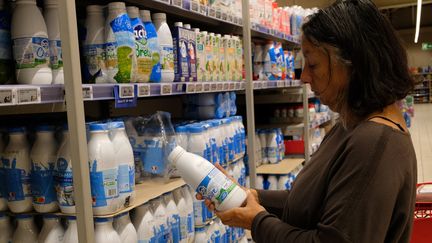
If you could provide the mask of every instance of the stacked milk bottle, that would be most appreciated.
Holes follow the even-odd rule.
[[[292,185],[292,184],[303,167],[302,165],[299,165],[291,172],[286,175],[257,175],[256,185],[256,189],[267,190],[290,190]]]
[[[276,128],[274,129],[260,129],[257,131],[259,140],[259,144],[261,145],[261,153],[262,163],[277,163],[283,159],[285,154],[285,149],[284,140],[281,128]]]
[[[234,116],[237,112],[236,101],[236,92],[226,92],[224,93],[219,93],[201,94],[185,96],[183,99],[185,106],[185,117],[189,119],[214,119],[212,118],[220,119],[224,117]]]

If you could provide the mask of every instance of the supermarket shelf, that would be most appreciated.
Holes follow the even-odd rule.
[[[314,119],[310,124],[310,128],[317,128],[326,123],[330,121],[331,120],[331,116],[329,112],[322,112],[317,114],[318,118]]]
[[[283,174],[287,174],[291,172],[301,164],[304,162],[304,158],[287,158],[283,160],[276,164],[268,164],[262,165],[256,168],[256,173],[259,174],[279,174],[279,175]]]
[[[270,123],[272,124],[268,124],[258,125],[260,128],[271,128],[276,126],[281,127],[284,129],[294,130],[299,129],[303,129],[304,127],[303,121],[303,117],[294,117],[292,118],[271,118]],[[310,129],[315,128],[316,128],[327,122],[331,120],[331,116],[330,112],[321,112],[316,114],[314,119],[312,120],[311,121],[309,125]]]
[[[252,37],[266,39],[270,39],[281,42],[288,42],[296,45],[300,44],[300,39],[297,37],[289,35],[263,27],[263,26],[255,24],[251,24],[251,33]]]
[[[425,93],[423,94],[412,94],[412,96],[417,97],[421,97],[428,96],[430,95]]]
[[[275,81],[253,81],[254,86],[254,90],[266,89],[281,88],[301,88],[301,81],[299,80],[277,80]]]

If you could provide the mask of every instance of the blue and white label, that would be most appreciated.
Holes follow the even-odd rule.
[[[199,200],[194,200],[193,204],[194,212],[194,217],[195,225],[198,226],[204,225],[207,219],[207,209],[204,203],[204,200],[198,201]]]
[[[207,175],[200,183],[196,189],[196,192],[200,193],[203,197],[210,200],[215,203],[216,207],[224,201],[231,192],[237,185],[229,179],[222,173],[216,168],[213,168]]]
[[[92,83],[95,83],[97,78],[102,77],[102,66],[103,68],[105,66],[104,62],[105,56],[105,45],[103,44],[92,44],[88,45],[84,45],[83,50],[83,54],[85,59],[86,65],[86,72],[88,72],[88,76],[87,80],[91,80]]]
[[[4,168],[0,168],[0,198],[7,198],[7,194],[6,179],[5,169]]]
[[[189,234],[193,234],[194,232],[194,215],[190,214],[188,214],[187,219],[187,233]]]
[[[144,164],[144,171],[145,171],[152,174],[163,174],[165,170],[164,157],[163,144],[161,140],[156,138],[154,139],[149,139],[144,141],[144,145],[145,147],[143,151],[143,153],[141,153],[142,158],[141,160]]]
[[[67,159],[59,157],[56,165],[57,169],[55,173],[55,180],[57,195],[57,199],[60,206],[65,207],[70,207],[75,206],[74,197],[73,177],[71,168],[68,163]]]
[[[12,59],[11,46],[10,24],[10,16],[8,12],[6,11],[0,11],[0,59],[8,60]]]
[[[17,38],[13,40],[13,50],[14,58],[16,62],[16,69],[35,68],[42,68],[49,67],[50,60],[49,49],[49,42],[48,38],[42,37],[25,37],[21,38]]]
[[[5,153],[1,160],[4,167],[6,187],[6,198],[10,201],[21,201],[32,197],[31,193],[30,176],[30,171],[26,171],[17,167],[17,160],[22,159],[23,156],[27,156],[25,154],[18,152],[12,152],[8,153]]]
[[[180,224],[180,217],[178,214],[174,214],[169,218],[170,222],[170,226],[172,235],[172,242],[180,242],[181,237]]]
[[[50,67],[54,70],[61,69],[63,66],[62,53],[61,40],[51,40],[49,41],[50,49]]]
[[[53,202],[57,201],[55,189],[54,174],[54,162],[48,164],[47,168],[43,167],[41,163],[33,162],[32,161],[31,184],[31,188],[33,196],[33,203],[38,204],[49,204]]]
[[[103,207],[108,205],[107,200],[119,197],[118,186],[118,169],[111,169],[99,171],[96,170],[96,166],[97,162],[95,160],[91,168],[90,177],[91,188],[92,202],[93,207]]]
[[[132,187],[130,183],[131,182],[130,177],[130,170],[129,165],[125,164],[121,165],[120,165],[118,169],[118,179],[119,193],[128,193],[132,192]]]

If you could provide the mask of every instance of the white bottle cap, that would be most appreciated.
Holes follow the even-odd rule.
[[[221,34],[216,34],[216,38],[217,37],[221,38]]]
[[[200,32],[200,29],[198,28],[193,28],[192,30],[195,32]]]
[[[208,34],[211,36],[215,36],[215,34],[211,32]]]
[[[186,152],[182,147],[178,146],[177,145],[169,155],[167,159],[168,159],[169,162],[175,165],[177,162],[177,161],[182,154]]]
[[[86,7],[87,13],[99,13],[103,12],[103,7],[100,5],[89,5]]]
[[[140,10],[139,13],[140,11],[140,15],[143,21],[146,22],[150,22],[152,21],[151,17],[150,12],[149,10]]]
[[[200,32],[204,35],[208,35],[208,33],[209,32],[205,31]]]
[[[152,15],[152,19],[155,20],[160,20],[165,21],[166,19],[166,14],[164,13],[156,13]]]
[[[44,3],[45,7],[52,5],[58,5],[58,0],[45,0]]]
[[[189,29],[191,29],[191,25],[189,24],[184,24],[184,28]]]
[[[122,9],[120,10],[126,9],[126,6],[124,2],[113,2],[108,4],[108,9],[111,10],[118,10]]]
[[[183,23],[181,22],[175,22],[174,25],[176,27],[183,27]]]
[[[133,6],[129,6],[125,9],[127,9],[127,12],[129,16],[129,18],[134,19],[134,18],[138,18],[139,16],[139,9],[137,7]]]

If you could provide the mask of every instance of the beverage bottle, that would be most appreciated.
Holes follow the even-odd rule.
[[[72,166],[71,156],[70,152],[69,133],[67,125],[63,126],[63,139],[57,153],[57,158],[55,166],[55,186],[57,193],[57,199],[60,209],[63,213],[70,214],[75,213],[74,189],[73,185]]]
[[[177,208],[179,213],[180,221],[180,242],[187,242],[188,236],[188,215],[189,211],[187,203],[185,197],[184,197],[182,192],[182,188],[179,188],[175,190],[174,189],[173,193]]]
[[[156,241],[161,243],[164,242],[168,242],[172,240],[172,236],[170,231],[168,219],[168,215],[162,197],[157,198],[151,201],[156,231],[157,239]]]
[[[118,182],[120,207],[126,207],[134,202],[135,196],[135,170],[134,157],[133,150],[128,137],[126,133],[125,128],[124,122],[121,121],[117,122],[111,122],[109,126],[110,126],[110,130],[111,140],[114,148],[115,156],[115,162],[118,167]]]
[[[47,26],[50,52],[50,66],[52,70],[52,84],[64,84],[64,76],[63,67],[62,52],[60,35],[60,31],[58,9],[58,0],[45,0],[44,2],[45,4],[44,19]]]
[[[74,216],[69,216],[67,217],[68,221],[68,226],[66,231],[65,232],[63,240],[63,243],[79,243],[78,238],[77,224],[76,217]]]
[[[210,33],[210,34],[212,38],[213,56],[213,80],[216,81],[221,81],[220,78],[220,69],[219,71],[220,65],[220,56],[219,58],[220,53],[219,48],[220,50],[220,35],[212,33]]]
[[[158,38],[156,29],[153,23],[151,18],[150,11],[146,10],[140,10],[140,15],[144,24],[147,37],[147,42],[152,59],[152,67],[150,77],[150,82],[158,83],[161,82],[161,63],[160,46]]]
[[[193,30],[195,34],[196,44],[196,61],[197,77],[197,81],[200,82],[206,81],[205,65],[206,61],[205,48],[205,37],[203,33],[202,32],[201,33],[199,28],[195,28],[191,29]]]
[[[228,81],[225,76],[226,70],[225,50],[224,42],[225,40],[222,36],[221,34],[217,34],[216,37],[219,43],[219,48],[218,58],[219,58],[218,62],[219,80],[222,81]]]
[[[11,34],[13,46],[13,54],[15,62],[16,74],[16,79],[19,84],[52,84],[52,72],[49,66],[50,60],[49,42],[47,28],[42,14],[36,5],[36,0],[17,0],[15,10],[14,8],[11,26]]]
[[[271,129],[267,134],[267,153],[268,161],[273,164],[278,162],[278,149],[277,138],[277,134],[275,129]]]
[[[105,83],[106,81],[104,77],[102,72],[105,68],[105,24],[105,20],[103,11],[103,7],[99,5],[89,5],[86,7],[87,15],[85,23],[86,31],[86,36],[85,40],[83,44],[83,54],[85,62],[84,75],[86,83]]]
[[[232,208],[241,206],[246,198],[246,192],[235,183],[228,178],[208,161],[201,157],[187,152],[182,148],[178,146],[170,153],[167,160],[174,164],[182,177],[186,182],[188,184],[198,192],[204,196],[202,197],[209,199],[214,203],[217,210],[222,211]]]
[[[173,45],[173,41],[172,37],[171,32],[166,21],[166,13],[157,13],[152,15],[153,20],[156,28],[160,47],[160,52],[161,74],[161,82],[174,82],[174,62]]]
[[[6,177],[4,166],[2,160],[3,153],[6,145],[4,140],[3,133],[0,133],[0,211],[5,211],[8,209],[7,204],[7,197],[8,197],[7,193],[6,180],[5,181]]]
[[[113,219],[111,218],[95,218],[95,242],[98,243],[120,243],[122,242],[117,232],[114,230],[113,225]]]
[[[109,83],[130,83],[136,66],[135,38],[130,19],[126,11],[126,7],[124,2],[113,2],[108,4],[108,14],[105,26],[105,52],[106,50],[105,68],[106,78]]]
[[[7,243],[12,242],[13,233],[13,229],[14,230],[9,217],[4,212],[0,212],[0,242],[3,243]]]
[[[278,188],[278,180],[276,176],[274,175],[270,175],[267,180],[269,185],[268,188],[268,190],[277,190]]]
[[[140,17],[138,8],[134,6],[127,6],[127,12],[130,18],[131,23],[133,30],[135,38],[136,58],[135,67],[133,67],[132,79],[136,82],[150,82],[150,77],[152,65],[152,58],[151,53],[149,49],[145,27]]]
[[[126,212],[121,214],[114,217],[114,222],[113,224],[114,228],[118,234],[122,243],[134,243],[138,242],[137,232],[134,226],[131,222],[128,211]]]
[[[140,213],[141,216],[136,227],[137,229],[138,242],[157,242],[158,237],[156,227],[156,223],[149,203],[145,203],[136,209],[143,212]]]
[[[33,206],[36,211],[41,213],[54,212],[58,210],[58,205],[56,195],[54,177],[54,170],[56,159],[57,147],[54,135],[54,127],[50,126],[38,126],[36,129],[36,140],[32,148],[30,155],[32,169],[31,172],[31,185],[33,197]]]
[[[65,232],[62,225],[61,225],[59,217],[54,215],[47,214],[43,216],[43,226],[41,232],[39,233],[38,240],[39,243],[52,243],[63,242],[63,240]]]
[[[194,189],[191,186],[190,188],[190,194],[192,194],[194,218],[194,226],[200,226],[200,227],[206,224],[207,220],[207,212],[208,210],[206,206],[205,205],[204,200],[200,200],[196,199],[195,194],[196,194]]]
[[[166,211],[168,218],[168,222],[172,237],[172,241],[175,242],[180,242],[181,237],[180,222],[180,214],[173,197],[173,194],[169,192],[164,194],[163,197],[166,207]]]
[[[214,221],[210,224],[208,231],[209,229],[210,241],[213,242],[221,242],[222,238],[223,240],[222,235],[219,226],[219,224]]]
[[[278,184],[277,189],[280,190],[289,190],[290,188],[290,179],[288,175],[282,175],[284,176],[280,176],[278,180]]]
[[[204,227],[199,227],[195,228],[195,243],[207,243],[211,242],[210,239],[210,238],[207,234],[207,227],[209,226],[202,226]]]
[[[263,190],[264,188],[264,179],[262,175],[257,175],[256,178],[255,185],[255,189],[259,190]]]
[[[0,26],[0,32],[2,33],[3,39],[0,45],[0,84],[8,84],[14,82],[14,74],[13,76],[14,68],[12,56],[11,35],[11,17],[9,12],[5,6],[4,0],[0,0],[0,23],[2,23]]]
[[[13,235],[12,242],[17,243],[29,243],[38,242],[38,230],[34,222],[33,217],[32,215],[26,214],[18,214],[20,215],[16,215],[17,225],[17,227]]]
[[[188,135],[189,133],[188,140],[188,146],[187,151],[188,151],[202,157],[207,157],[206,154],[207,150],[206,141],[203,133],[204,131],[203,127],[198,125],[189,125],[188,128]]]
[[[91,190],[93,202],[93,211],[94,215],[101,215],[113,213],[118,209],[118,199],[119,195],[118,188],[118,167],[115,160],[115,148],[108,135],[108,128],[106,124],[96,123],[92,123],[89,128],[90,130],[90,139],[88,143],[88,147],[90,171],[90,176]]]
[[[261,149],[261,153],[263,164],[269,163],[267,162],[269,161],[268,154],[267,138],[267,134],[265,130],[259,130],[258,133],[259,138],[262,150]]]
[[[188,212],[187,219],[187,231],[188,233],[187,240],[189,243],[194,241],[195,231],[194,224],[195,226],[194,219],[194,201],[190,192],[189,186],[185,185],[187,186],[182,187],[181,189],[186,202]]]
[[[6,195],[8,195],[8,207],[12,212],[17,213],[29,212],[33,209],[32,204],[32,200],[30,180],[31,165],[29,151],[29,145],[27,141],[25,127],[17,127],[9,129],[9,143],[5,149],[2,158],[2,167],[4,167],[6,187]]]

